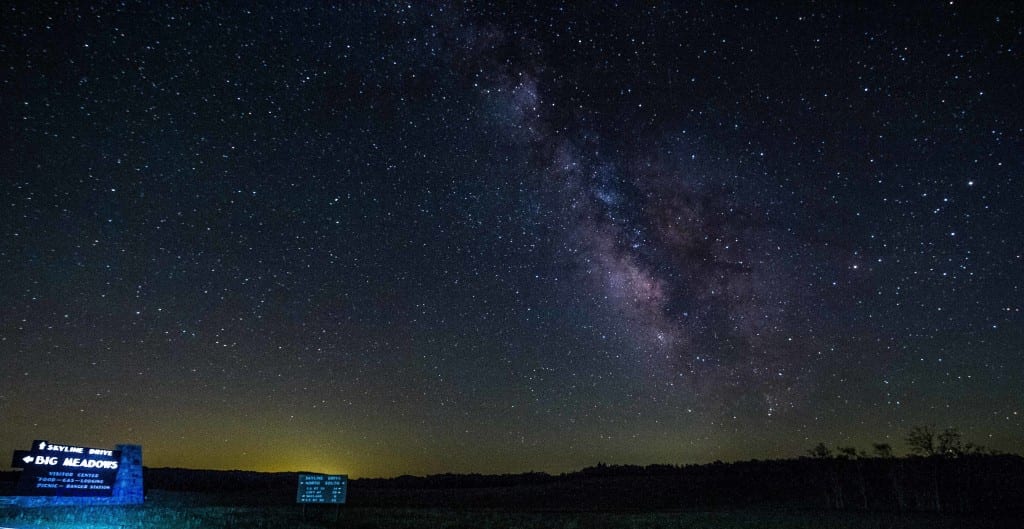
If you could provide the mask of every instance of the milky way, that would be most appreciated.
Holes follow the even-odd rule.
[[[606,133],[600,120],[588,119],[586,112],[569,120],[552,110],[572,104],[544,91],[543,68],[532,62],[499,65],[487,60],[486,51],[519,45],[493,30],[487,32],[488,47],[462,60],[479,61],[485,88],[511,143],[530,152],[532,181],[543,195],[552,197],[547,221],[564,227],[557,242],[578,283],[589,290],[613,322],[608,332],[628,336],[631,352],[622,360],[640,367],[656,400],[663,391],[688,392],[704,402],[722,402],[734,387],[755,395],[770,414],[782,399],[793,399],[802,386],[791,371],[798,371],[802,358],[768,353],[775,347],[771,335],[794,322],[788,307],[805,304],[808,294],[776,254],[791,255],[793,242],[774,233],[764,211],[759,210],[756,197],[738,190],[739,177],[692,162],[702,147],[689,143],[681,132],[661,131],[630,137],[643,127],[625,120]],[[528,55],[544,55],[536,47]]]

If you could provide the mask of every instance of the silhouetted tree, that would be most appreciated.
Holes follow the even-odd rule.
[[[908,435],[905,441],[912,453],[922,456],[931,456],[936,454],[935,435],[928,426],[915,426]]]
[[[887,472],[893,495],[897,508],[901,511],[906,510],[906,505],[904,492],[902,484],[902,462],[894,458],[892,447],[889,443],[874,443],[873,448],[875,455],[885,461],[887,465]]]
[[[893,457],[893,454],[891,445],[887,443],[873,443],[873,449],[876,456],[878,457],[887,459]]]
[[[863,463],[863,459],[866,458],[866,454],[862,452],[858,453],[855,447],[838,447],[837,449],[843,459],[848,460],[855,469],[856,481],[860,495],[862,508],[867,511],[868,505],[867,486],[864,474]]]
[[[948,428],[938,435],[938,440],[937,453],[945,457],[961,457],[964,453],[964,448],[962,444],[961,434],[956,428]]]
[[[946,455],[945,449],[951,450],[958,449],[960,441],[958,432],[954,429],[947,429],[939,437],[937,445],[935,434],[929,426],[915,426],[908,435],[906,442],[912,453],[931,459],[932,477],[932,496],[934,511],[942,512],[942,505],[939,479],[941,460],[937,457]]]
[[[824,443],[820,443],[808,451],[810,456],[816,459],[827,459],[832,457],[832,451]]]
[[[826,505],[837,509],[841,509],[845,506],[839,474],[834,464],[823,464],[822,466],[825,474],[822,479],[822,483],[826,498]],[[833,459],[833,451],[823,443],[820,443],[807,452],[814,458],[825,461]]]

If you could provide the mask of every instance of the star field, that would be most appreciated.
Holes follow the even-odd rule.
[[[799,456],[819,441],[861,446],[901,440],[915,424],[959,428],[967,440],[1013,452],[1024,443],[1024,367],[1022,322],[1024,163],[1020,12],[1013,4],[855,7],[670,4],[517,7],[404,3],[234,6],[104,2],[90,7],[15,2],[0,17],[2,144],[0,163],[0,448],[15,449],[34,439],[100,446],[142,443],[147,466],[344,472],[356,477],[447,472],[565,471],[597,463],[680,463]]]

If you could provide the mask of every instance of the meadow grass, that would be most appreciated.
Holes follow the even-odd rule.
[[[74,506],[27,508],[0,506],[0,527],[20,529],[36,528],[59,529],[123,529],[134,528],[157,529],[307,529],[334,528],[359,529],[783,529],[950,529],[958,528],[999,529],[1020,526],[1017,520],[947,517],[924,514],[897,515],[859,513],[750,511],[615,513],[587,512],[537,512],[427,508],[378,508],[360,507],[308,506],[304,515],[301,507],[296,505],[260,506],[223,505],[223,499],[199,494],[171,493],[156,491],[143,506]]]

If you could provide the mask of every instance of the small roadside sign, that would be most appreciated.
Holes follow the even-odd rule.
[[[310,503],[321,504],[344,504],[346,500],[348,479],[347,475],[334,475],[303,473],[298,475],[298,484],[296,502],[302,504]]]

